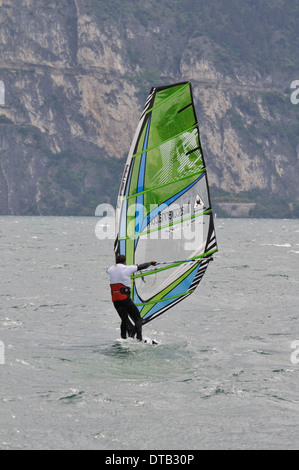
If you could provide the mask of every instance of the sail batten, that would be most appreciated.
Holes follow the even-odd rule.
[[[158,262],[156,267],[132,275],[132,297],[139,310],[144,323],[150,321],[177,304],[193,293],[200,282],[217,248],[206,168],[202,151],[191,86],[190,81],[171,85],[152,88],[147,99],[136,130],[125,167],[119,193],[117,208],[115,252],[126,255],[127,264],[140,264],[153,260]]]
[[[141,191],[137,193],[126,196],[125,199],[129,199],[146,193],[149,192],[151,192],[169,185],[186,179],[190,177],[205,173],[206,169],[205,168],[203,169],[196,171],[198,172],[191,173],[175,180],[170,181],[164,184],[159,185],[155,187],[147,189],[148,190]]]
[[[169,223],[168,225],[162,226],[154,229],[141,232],[126,236],[127,237],[119,237],[118,240],[126,240],[139,237],[148,235],[157,231],[162,230],[170,226]],[[189,221],[191,221],[197,217],[199,217],[203,215],[212,213],[212,209],[209,209],[204,212],[190,216],[189,218],[183,219],[172,223],[171,225],[175,225]]]
[[[181,135],[182,133],[181,131],[179,134],[171,136],[171,137],[163,141],[158,143],[155,145],[148,148],[146,148],[139,152],[137,152],[130,158],[135,158],[140,155],[156,148],[165,144],[170,141],[175,139]],[[195,124],[188,128],[183,131],[183,133],[192,131],[194,129],[198,128],[198,124],[196,122]]]

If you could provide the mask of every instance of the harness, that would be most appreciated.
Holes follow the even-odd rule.
[[[122,301],[126,300],[130,298],[130,288],[123,285],[124,284],[118,283],[116,284],[110,284],[112,298],[112,302]]]

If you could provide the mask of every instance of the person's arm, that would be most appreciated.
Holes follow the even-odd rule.
[[[151,262],[145,263],[144,263],[137,265],[137,269],[138,271],[141,270],[146,269],[150,266],[152,266],[150,265],[154,266],[158,263],[154,261]]]

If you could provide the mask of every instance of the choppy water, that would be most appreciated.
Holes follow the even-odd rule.
[[[99,241],[94,234],[96,218],[0,217],[1,283],[0,301],[0,340],[5,345],[4,364],[0,364],[0,449],[104,449],[108,450],[155,449],[299,449],[299,366],[293,341],[299,340],[299,220],[238,220],[216,219],[219,249],[200,286],[190,298],[144,327],[144,334],[156,338],[162,343],[158,346],[119,343],[119,320],[111,305],[105,268],[113,262],[112,241]]]

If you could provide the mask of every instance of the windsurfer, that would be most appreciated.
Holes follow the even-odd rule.
[[[137,271],[148,268],[149,266],[158,264],[154,261],[137,265],[126,266],[126,257],[123,255],[117,255],[116,260],[116,264],[107,269],[107,273],[110,278],[110,285],[113,304],[121,319],[121,324],[120,328],[121,332],[121,338],[126,339],[128,332],[129,337],[134,337],[136,333],[137,341],[142,341],[142,320],[138,309],[130,297],[130,291],[131,283],[130,276]],[[134,322],[134,326],[130,320],[130,318]]]

